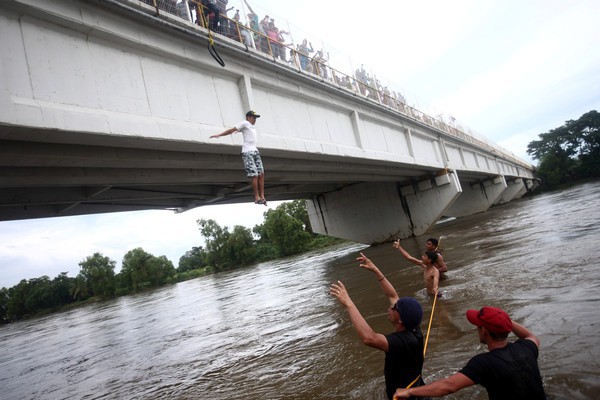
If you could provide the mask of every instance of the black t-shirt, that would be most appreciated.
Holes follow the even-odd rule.
[[[388,343],[388,351],[386,352],[384,372],[386,384],[386,392],[389,399],[392,399],[397,388],[404,388],[411,383],[421,374],[423,363],[423,349],[424,345],[423,336],[419,327],[413,331],[394,332],[386,336]],[[412,387],[420,386],[424,383],[421,377]]]
[[[542,400],[546,398],[537,362],[538,354],[538,348],[534,342],[524,339],[520,339],[502,348],[493,350],[486,353],[479,354],[472,358],[460,372],[476,383],[485,387],[490,400]]]

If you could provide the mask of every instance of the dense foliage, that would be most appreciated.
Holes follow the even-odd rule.
[[[123,257],[121,271],[115,274],[116,262],[96,252],[79,263],[80,273],[73,279],[62,273],[52,280],[47,276],[28,280],[24,279],[13,287],[0,289],[0,323],[19,320],[44,312],[51,312],[69,305],[138,292],[170,283],[182,281],[218,271],[246,266],[258,262],[299,253],[314,248],[327,246],[340,240],[313,234],[311,230],[304,200],[295,200],[281,205],[264,213],[264,222],[251,230],[242,226],[236,226],[230,231],[228,227],[221,227],[215,220],[197,220],[206,247],[194,247],[180,257],[178,269],[164,255],[157,257],[138,247],[129,251]]]
[[[562,126],[539,135],[539,140],[534,140],[528,144],[527,153],[539,161],[538,170],[538,176],[542,181],[541,186],[542,190],[554,189],[564,184],[584,179],[594,179],[600,177],[600,115],[598,111],[593,110],[584,114],[577,120],[569,120]]]

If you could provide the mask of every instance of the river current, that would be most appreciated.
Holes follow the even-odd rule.
[[[401,296],[415,296],[422,304],[425,312],[422,328],[426,332],[433,303],[424,292],[421,269],[405,261],[390,244],[373,247],[356,244],[345,244],[333,248],[195,279],[149,292],[102,302],[65,312],[0,327],[0,397],[5,400],[44,399],[192,399],[220,400],[297,399],[365,399],[384,400],[383,353],[361,344],[343,307],[327,293],[331,282],[342,280],[358,308],[377,332],[389,333],[392,328],[386,318],[387,304],[373,275],[357,266],[356,258],[361,250],[386,274]],[[441,247],[450,271],[439,286],[445,295],[435,306],[424,368],[426,382],[456,373],[474,354],[487,350],[477,341],[476,329],[464,318],[465,310],[490,305],[504,308],[511,317],[535,333],[541,340],[539,364],[549,399],[600,399],[600,272],[596,256],[600,233],[600,181],[497,206],[483,213],[438,224],[424,236],[401,241],[410,254],[421,255],[427,237],[441,238]],[[445,398],[452,399],[487,399],[486,391],[476,385]]]

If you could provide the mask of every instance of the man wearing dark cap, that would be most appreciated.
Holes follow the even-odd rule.
[[[366,321],[354,304],[342,282],[333,283],[329,293],[335,297],[346,307],[351,321],[363,343],[368,346],[381,350],[386,353],[384,371],[387,397],[391,400],[396,389],[400,387],[417,386],[424,384],[421,374],[423,363],[424,340],[420,327],[423,314],[422,308],[418,301],[413,298],[407,297],[399,298],[395,289],[376,266],[362,253],[357,259],[361,267],[373,272],[389,302],[388,319],[394,327],[394,332],[386,335],[375,332]]]
[[[267,205],[264,193],[264,169],[259,151],[257,147],[257,136],[255,126],[256,120],[261,116],[253,111],[246,112],[246,120],[241,122],[237,125],[218,134],[210,136],[210,138],[216,138],[238,132],[242,132],[243,138],[243,144],[241,153],[247,176],[251,178],[255,201],[256,204],[260,204]]]
[[[410,396],[426,396],[437,397],[446,395],[475,384],[479,384],[485,387],[490,400],[508,399],[515,400],[542,400],[546,398],[537,361],[539,350],[539,339],[523,326],[511,320],[507,313],[501,309],[493,307],[484,307],[479,310],[468,310],[466,316],[469,322],[476,326],[480,342],[487,345],[489,351],[475,356],[460,371],[449,377],[417,388],[397,389],[394,399],[410,398]],[[507,337],[511,331],[520,339],[514,342],[508,342]]]

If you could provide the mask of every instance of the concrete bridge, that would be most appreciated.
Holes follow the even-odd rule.
[[[244,174],[240,156],[241,135],[231,135],[217,141],[208,137],[242,120],[246,110],[253,109],[263,115],[258,121],[259,145],[266,169],[266,192],[268,201],[306,199],[314,231],[363,243],[374,243],[423,233],[443,216],[463,216],[484,211],[494,204],[511,201],[535,187],[533,167],[495,145],[465,133],[408,105],[388,102],[381,93],[367,96],[349,86],[341,86],[334,70],[330,70],[329,80],[220,35],[214,35],[214,47],[226,65],[222,68],[208,52],[209,31],[179,16],[157,12],[154,8],[136,0],[4,0],[0,6],[1,61],[0,126],[0,220],[9,220],[149,209],[170,209],[180,212],[199,206],[253,201],[252,190]]]

